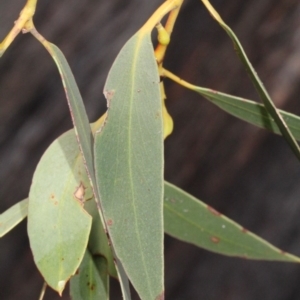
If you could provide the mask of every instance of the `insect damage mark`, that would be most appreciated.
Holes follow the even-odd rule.
[[[248,234],[248,230],[246,228],[242,228],[242,230],[241,231],[246,234],[247,232]]]
[[[207,205],[207,209],[214,215],[220,217],[222,214],[213,208],[211,206]]]
[[[110,90],[109,92],[109,90],[105,90],[104,93],[104,95],[107,101],[107,105],[108,109],[110,107],[110,103],[113,97],[115,92],[114,90]]]
[[[84,199],[86,187],[84,186],[82,182],[79,183],[81,184],[77,187],[76,188],[75,192],[73,194],[75,198],[79,201],[82,206],[85,201],[85,199]]]

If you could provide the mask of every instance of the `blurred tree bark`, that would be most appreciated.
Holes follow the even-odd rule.
[[[197,95],[165,79],[167,88],[168,106],[175,122],[175,132],[166,140],[166,179],[178,185],[284,250],[300,255],[300,229],[298,218],[300,212],[299,163],[281,138],[237,120],[227,115]],[[54,139],[71,127],[71,123],[63,91],[56,68],[45,50],[29,35],[19,36],[0,60],[0,212],[27,196],[34,169],[43,152]],[[108,70],[119,50],[126,41],[146,20],[163,0],[112,0],[56,1],[40,0],[35,18],[36,27],[46,38],[59,46],[67,57],[85,101],[90,120],[94,121],[102,114],[106,106],[102,90]],[[300,267],[291,264],[258,262],[222,257],[166,237],[166,299],[197,299],[292,300],[300,298],[299,278]],[[299,114],[300,108],[298,101],[300,74],[300,3],[295,0],[275,1],[267,0],[253,1],[216,0],[212,2],[224,19],[236,32],[251,60],[277,105],[281,108]],[[260,100],[235,54],[230,40],[212,19],[199,1],[186,0],[174,30],[165,65],[169,69],[190,82],[255,100]],[[42,278],[34,266],[26,234],[26,224],[24,223],[0,240],[0,298],[8,300],[22,299],[26,300],[37,299],[42,283]],[[25,1],[0,1],[0,40],[11,27]],[[46,299],[61,299],[48,289]],[[113,299],[119,299],[118,294],[113,284]],[[63,299],[70,299],[66,292]]]

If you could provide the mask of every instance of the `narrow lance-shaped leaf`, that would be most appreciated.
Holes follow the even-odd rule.
[[[26,218],[28,209],[28,198],[17,203],[4,212],[0,215],[0,238],[2,237],[11,230],[17,225],[25,218]]]
[[[43,40],[43,44],[50,54],[56,64],[61,76],[62,81],[65,91],[71,116],[73,123],[78,144],[82,154],[90,181],[92,188],[95,183],[95,179],[93,161],[93,145],[94,141],[88,118],[86,112],[82,98],[74,77],[67,61],[63,54],[58,47],[53,44]]]
[[[101,131],[95,134],[95,165],[101,203],[111,239],[117,255],[122,263],[129,278],[143,300],[161,298],[164,292],[163,281],[163,137],[162,108],[157,65],[154,56],[150,33],[142,30],[132,37],[124,46],[113,65],[105,85],[104,92],[107,99],[109,108],[106,123]]]
[[[271,131],[277,134],[281,134],[281,132],[273,118],[272,118],[263,105],[253,101],[230,95],[216,91],[198,87],[195,87],[194,91],[197,92],[228,113],[241,119],[252,124],[257,126]],[[297,140],[300,140],[300,117],[296,115],[280,110],[279,111],[281,115],[290,129],[292,133]]]
[[[93,257],[89,251],[86,252],[80,266],[75,275],[71,278],[70,283],[70,294],[72,300],[109,300],[109,277],[107,271],[107,263],[105,257]]]
[[[228,94],[218,91],[193,85],[178,77],[169,71],[164,69],[162,74],[189,89],[198,93],[228,113],[245,121],[252,124],[262,128],[267,129],[277,134],[281,134],[281,133],[276,123],[267,111],[263,105],[251,100],[246,99]],[[300,140],[300,117],[294,114],[282,110],[278,110],[289,127],[291,131],[297,140]]]
[[[165,232],[170,235],[183,241],[188,242],[210,251],[225,255],[250,259],[265,260],[288,262],[300,262],[300,258],[280,250],[261,238],[250,232],[236,223],[194,197],[175,186],[169,183],[165,182],[164,203],[164,210]]]
[[[286,140],[290,146],[296,156],[300,161],[300,150],[299,146],[292,133],[274,104],[271,99],[268,93],[260,79],[249,60],[240,42],[237,37],[232,30],[222,19],[218,13],[213,7],[208,0],[202,0],[203,3],[213,17],[226,32],[231,39],[234,45],[235,50],[248,73],[251,80],[258,92],[267,110],[275,121],[283,136]]]
[[[64,288],[66,283],[75,272],[79,265],[83,257],[87,244],[91,227],[92,217],[83,209],[83,202],[88,199],[92,199],[93,195],[85,169],[82,157],[79,153],[78,147],[73,148],[77,142],[73,130],[73,135],[68,132],[51,144],[42,157],[35,171],[29,195],[28,220],[28,232],[30,243],[34,258],[36,264],[49,286],[50,286],[61,294]]]

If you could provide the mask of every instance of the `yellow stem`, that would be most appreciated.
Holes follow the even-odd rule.
[[[140,32],[141,34],[145,34],[152,30],[161,20],[165,15],[174,9],[181,6],[184,0],[166,0],[153,14],[144,25],[141,29]]]
[[[30,20],[31,20],[35,12],[37,3],[37,0],[27,0],[26,4],[20,13],[18,20],[15,23],[13,27],[4,39],[0,44],[0,57],[1,57],[19,33],[23,30],[26,23]]]
[[[221,17],[211,4],[209,1],[210,0],[201,0],[204,5],[208,10],[209,12],[213,17],[215,19],[220,23],[225,24]]]
[[[177,76],[169,71],[165,69],[162,69],[161,72],[161,76],[164,76],[185,87],[189,89],[193,90],[197,87],[194,85],[193,85],[182,79]]]
[[[179,13],[181,7],[183,3],[183,0],[179,0],[181,1],[176,1],[176,5],[172,7],[174,8],[168,11],[170,13],[165,26],[165,29],[169,36],[171,36],[175,23]],[[162,65],[163,60],[165,56],[166,51],[168,46],[168,44],[166,45],[159,43],[155,50],[155,54],[157,61],[159,65]],[[160,18],[159,22],[161,20]]]

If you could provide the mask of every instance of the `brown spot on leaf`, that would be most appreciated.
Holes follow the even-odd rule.
[[[107,225],[110,226],[114,225],[113,224],[113,220],[112,219],[108,219],[107,221]]]
[[[78,275],[79,273],[79,269],[77,269],[75,273],[75,275]]]
[[[170,200],[171,203],[176,203],[176,200],[172,198]]]
[[[221,216],[221,213],[216,210],[210,206],[207,206],[207,208],[213,215],[217,216]]]
[[[55,200],[55,195],[53,194],[50,195],[50,200],[52,201],[54,205],[58,205],[59,204],[57,200]]]
[[[163,291],[162,293],[155,298],[155,300],[164,300],[165,298],[165,292]]]
[[[286,255],[286,252],[282,250],[280,250],[280,252],[282,255]]]
[[[211,239],[212,242],[218,244],[220,241],[220,239],[216,237],[212,236]]]
[[[248,233],[248,230],[246,228],[242,228],[242,232],[244,233]]]

